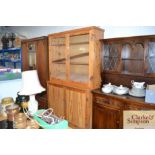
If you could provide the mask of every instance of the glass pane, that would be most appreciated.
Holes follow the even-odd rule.
[[[133,46],[132,46],[129,44],[124,44],[122,50],[122,59],[131,59],[129,60],[134,59],[140,59],[138,60],[143,59],[144,59],[144,48],[142,43],[137,43]]]
[[[122,59],[126,59],[131,58],[132,48],[130,44],[127,44],[123,45],[122,51],[121,55],[122,53]]]
[[[35,44],[29,44],[28,49],[29,49],[28,52],[29,68],[30,69],[36,69],[36,51],[35,47],[36,49]]]
[[[87,43],[88,45],[89,38],[89,34],[85,34],[83,35],[71,36],[70,39],[70,44],[77,44],[80,43],[78,44],[83,43]]]
[[[139,59],[144,59],[144,47],[143,43],[136,43],[134,50],[132,53],[132,58]]]
[[[122,73],[129,74],[143,74],[144,70],[144,48],[142,43],[140,43],[132,44],[132,45],[128,43],[127,43],[123,45],[122,50]]]
[[[149,42],[149,47],[147,59],[148,67],[147,73],[155,73],[155,42]]]
[[[53,63],[52,68],[51,77],[57,78],[60,79],[66,79],[66,68],[65,64],[61,64]]]
[[[106,70],[118,70],[119,60],[119,51],[118,49],[119,45],[115,44],[111,45],[105,45],[104,48],[103,57],[104,55],[103,62],[103,69]]]
[[[52,61],[54,61],[59,60],[65,58],[65,38],[53,38],[55,39],[51,39],[52,53]]]
[[[131,60],[125,59],[127,60],[122,60],[122,73],[129,74],[142,74],[144,70],[142,69],[144,69],[144,65],[143,61],[137,60]]]
[[[86,35],[71,36],[70,39],[70,79],[71,81],[82,82],[88,82],[89,72],[88,67],[89,69],[89,34],[84,34]]]
[[[89,76],[88,72],[89,74],[89,69],[88,65],[71,65],[70,70],[71,70],[70,79],[71,81],[82,82],[86,82],[84,83],[88,82],[88,77],[89,79],[88,74]]]
[[[66,79],[66,63],[65,48],[65,38],[63,37],[61,38],[54,38],[50,40],[50,41],[52,56],[51,61],[52,59],[51,72],[51,77],[57,78],[60,79],[64,79],[62,80]]]
[[[88,53],[89,49],[89,35],[87,34],[85,35],[75,36],[71,36],[70,39],[70,55],[72,56],[79,55],[83,53]]]

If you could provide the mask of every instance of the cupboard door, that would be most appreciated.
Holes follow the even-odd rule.
[[[86,128],[86,115],[87,99],[87,95],[85,91],[83,91],[67,88],[66,91],[66,117],[70,124],[74,126],[75,127],[82,128]]]
[[[47,86],[46,82],[48,78],[48,70],[47,55],[47,40],[38,40],[36,44],[37,45],[36,49],[37,47],[36,56],[36,63],[37,63],[36,65],[37,69],[40,82],[42,86],[46,88]]]
[[[22,43],[22,71],[24,71],[28,70],[28,44],[26,43]]]
[[[117,109],[113,109],[108,107],[104,107],[94,106],[93,109],[93,128],[96,129],[117,129],[121,128],[121,111]]]
[[[144,73],[144,50],[145,50],[144,46],[144,42],[142,41],[138,41],[136,42],[124,43],[122,46],[122,73],[126,74],[143,75]]]
[[[57,86],[53,85],[48,85],[48,104],[50,109],[51,107],[54,111],[54,114],[59,117],[65,117],[65,101],[64,92],[64,88],[62,87]]]
[[[66,69],[66,62],[67,64],[66,59],[67,55],[66,54],[67,50],[66,49],[66,37],[64,36],[57,38],[49,38],[49,64],[50,78],[51,81],[51,78],[61,79],[62,80],[66,80],[66,74],[67,76]]]
[[[115,44],[106,44],[104,45],[103,60],[103,70],[107,71],[111,71],[120,72],[121,63],[120,58],[121,60],[120,45],[121,44],[117,44],[113,43]]]
[[[78,82],[87,83],[89,79],[89,34],[84,34],[80,35],[76,35],[70,36],[69,40],[69,44],[70,64],[70,80],[73,81]]]

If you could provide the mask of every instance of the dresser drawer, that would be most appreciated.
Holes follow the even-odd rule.
[[[127,104],[125,109],[128,110],[151,110],[155,109],[155,108],[150,107],[143,105],[145,104],[141,105],[138,105],[134,104],[130,103],[132,104],[129,103]]]
[[[116,109],[120,109],[124,108],[124,103],[121,102],[121,101],[114,99],[103,96],[94,96],[94,99],[93,99],[95,103],[93,103],[101,107],[105,106]]]

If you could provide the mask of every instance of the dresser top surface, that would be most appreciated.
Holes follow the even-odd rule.
[[[94,94],[103,95],[104,97],[108,97],[113,98],[124,101],[133,102],[142,103],[147,105],[151,105],[155,106],[155,104],[151,103],[146,103],[145,101],[145,97],[134,97],[127,94],[128,95],[117,95],[113,93],[107,94],[102,92],[101,89],[97,89],[92,91]]]

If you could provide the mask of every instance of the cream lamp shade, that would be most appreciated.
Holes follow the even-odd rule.
[[[31,71],[26,71],[22,72],[22,88],[20,92],[19,91],[19,95],[31,95],[40,93],[46,90],[45,89],[45,88],[42,87],[39,80],[38,75],[36,70],[29,70]]]
[[[35,98],[35,94],[41,93],[41,92],[45,91],[45,88],[42,87],[39,80],[38,75],[36,70],[29,70],[31,71],[26,71],[22,72],[22,88],[20,92],[19,91],[19,95],[29,95],[30,97],[30,99],[28,103],[28,109],[29,113],[33,116],[33,114],[37,112],[38,108],[38,103]]]

